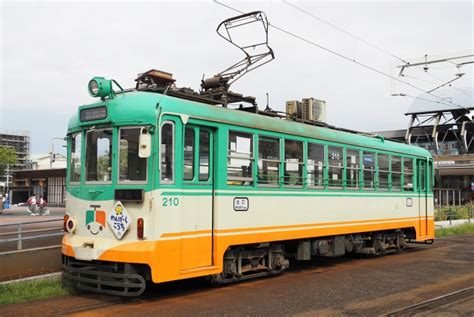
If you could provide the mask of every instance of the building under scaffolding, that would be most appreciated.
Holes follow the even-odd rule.
[[[23,131],[19,132],[17,131],[13,132],[9,131],[0,131],[0,147],[9,147],[15,149],[17,156],[17,160],[16,164],[10,164],[10,170],[22,170],[26,168],[28,163],[30,152],[30,136],[29,131]]]

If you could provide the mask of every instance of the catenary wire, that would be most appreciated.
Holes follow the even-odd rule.
[[[406,64],[409,64],[409,62],[402,58],[392,53],[387,50],[368,41],[332,23],[323,19],[304,9],[296,5],[285,0],[282,2],[305,14],[310,16],[315,19],[328,25],[360,41],[396,59]]]
[[[297,6],[297,5],[286,0],[283,0],[283,3],[317,20],[330,26],[335,29],[360,41],[402,62],[409,65],[410,63],[404,59],[392,53],[387,50],[364,39],[359,36],[352,33],[328,21],[324,20],[324,19],[301,7]],[[465,93],[468,92],[451,84],[450,87]],[[437,78],[436,78],[440,83],[444,83],[447,81]],[[431,81],[421,79],[413,77],[413,78],[422,81],[429,82]],[[447,61],[455,65],[457,64],[450,61]],[[438,85],[438,83],[430,82],[432,83]],[[402,77],[410,77],[405,75]],[[426,91],[428,93],[432,91]]]
[[[352,62],[360,66],[370,70],[381,75],[399,82],[411,87],[417,90],[432,96],[442,101],[445,100],[444,99],[432,93],[425,92],[425,90],[391,75],[377,69],[371,66],[365,64],[354,59],[352,59],[344,55],[303,37],[285,29],[269,22],[268,21],[269,26],[283,33],[300,40],[306,43],[319,48],[330,53],[348,61]],[[214,0],[215,3],[225,7],[229,9],[243,14],[244,12],[216,0]],[[467,109],[467,108],[451,101],[448,101],[449,104],[463,109]]]

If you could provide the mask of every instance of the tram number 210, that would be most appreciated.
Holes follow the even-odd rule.
[[[179,206],[180,202],[178,197],[163,197],[162,204],[163,207],[174,207]]]

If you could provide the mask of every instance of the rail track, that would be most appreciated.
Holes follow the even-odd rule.
[[[384,316],[391,317],[406,316],[410,316],[414,315],[418,313],[434,311],[443,306],[447,305],[451,306],[456,304],[458,302],[470,298],[474,296],[474,286],[472,286],[436,297],[422,302],[407,306],[403,308],[389,313]]]
[[[452,315],[473,315],[474,272],[472,268],[474,257],[474,234],[452,238],[440,239],[433,245],[412,245],[408,250],[376,257],[321,258],[311,263],[295,263],[287,273],[273,278],[265,278],[219,287],[212,287],[202,279],[192,279],[154,285],[140,297],[129,299],[80,292],[66,296],[0,306],[1,317],[29,316],[35,313],[51,316],[83,316],[102,317],[122,315],[134,315],[139,310],[141,316],[228,315],[261,315],[284,316],[298,314],[308,315],[397,316],[428,316],[438,313],[448,312]],[[369,271],[371,278],[366,278]]]

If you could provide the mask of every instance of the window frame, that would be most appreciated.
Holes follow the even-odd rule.
[[[196,130],[200,130],[195,127],[196,126],[190,125],[184,125],[183,128],[183,154],[182,161],[183,159],[182,170],[183,168],[182,174],[182,178],[183,182],[188,183],[194,183],[196,180],[196,157],[197,153],[196,148]],[[192,177],[190,178],[185,178],[185,148],[184,150],[186,143],[186,131],[188,130],[192,131],[193,139],[192,137],[193,142],[192,157]]]
[[[377,186],[377,190],[380,191],[386,192],[390,190],[391,171],[391,167],[390,154],[383,152],[377,152],[377,162],[376,166],[377,176],[377,183],[376,181]],[[387,173],[387,180],[386,187],[381,187],[380,174],[380,172]],[[380,166],[380,160],[381,156],[383,156],[387,158],[387,168],[385,169],[381,169]]]
[[[344,189],[345,165],[344,159],[345,157],[345,149],[344,145],[327,144],[327,189]],[[340,148],[342,157],[341,158],[341,165],[339,166],[330,165],[330,147],[333,147]],[[330,169],[331,167],[338,168],[340,168],[341,172],[340,185],[331,185]]]
[[[375,191],[379,188],[377,188],[378,183],[377,182],[378,178],[378,174],[377,169],[378,171],[377,164],[377,152],[370,150],[362,149],[362,157],[361,155],[362,162],[361,166],[362,174],[362,189],[365,191]],[[373,156],[373,170],[365,168],[364,161],[364,155],[365,153],[372,154]],[[373,186],[371,187],[366,187],[365,171],[369,171],[373,172],[373,180],[372,178]]]
[[[415,171],[414,167],[416,166],[412,157],[402,157],[402,171],[403,175],[402,186],[402,191],[405,192],[409,192],[413,193],[416,191],[415,176]],[[408,175],[406,174],[411,175],[411,183],[412,185],[411,190],[407,190],[405,186],[405,179],[406,179],[405,175]],[[405,170],[405,161],[410,161],[411,163],[411,173],[406,173]]]
[[[256,153],[257,151],[257,160],[256,167],[257,171],[256,180],[257,187],[262,187],[277,188],[281,186],[282,184],[281,178],[282,168],[282,155],[281,142],[282,138],[277,136],[271,136],[263,134],[258,134],[258,138],[257,143],[258,147]],[[262,159],[262,161],[265,161],[274,163],[278,163],[278,173],[277,178],[278,176],[277,183],[275,184],[261,183],[258,178],[260,169],[259,164],[261,159],[260,158],[260,142],[261,138],[266,139],[272,139],[278,141],[278,154],[279,160]]]
[[[117,175],[116,180],[117,178],[117,184],[147,184],[149,179],[148,172],[149,174],[149,158],[145,158],[146,162],[146,174],[145,172],[146,177],[145,180],[120,180],[120,146],[121,136],[122,130],[131,129],[138,129],[147,128],[144,126],[120,126],[122,127],[118,127],[118,132],[117,147],[118,151],[117,156]]]
[[[211,167],[215,165],[213,154],[213,149],[214,143],[213,145],[214,140],[212,136],[213,134],[211,129],[199,126],[199,132],[196,137],[198,137],[198,150],[196,155],[197,157],[197,170],[196,172],[197,176],[196,181],[200,184],[206,184],[210,182],[213,176],[213,172]],[[207,179],[201,179],[201,139],[202,141],[201,134],[202,132],[207,133],[208,137],[208,166]]]
[[[282,185],[287,188],[300,188],[304,187],[305,183],[305,141],[288,138],[283,138],[284,142],[280,142],[280,147],[283,146],[283,155],[280,156],[280,160],[282,163],[281,169],[282,181],[280,181],[280,185]],[[297,163],[291,162],[289,163],[294,164],[298,164],[298,169],[301,166],[300,184],[287,184],[285,174],[287,161],[286,158],[286,141],[293,142],[297,142],[301,143],[301,161]]]
[[[159,137],[159,155],[158,155],[159,177],[160,184],[167,185],[172,185],[176,183],[176,172],[175,163],[176,151],[175,146],[176,148],[176,124],[173,120],[167,119],[160,124]],[[162,157],[162,151],[161,147],[163,138],[163,132],[162,134],[163,126],[167,124],[171,124],[171,134],[172,138],[171,147],[172,152],[171,159],[172,164],[171,169],[172,175],[171,180],[163,180]]]
[[[83,154],[85,154],[83,150],[84,140],[84,131],[80,130],[82,131],[71,133],[69,138],[70,142],[70,146],[68,156],[69,154],[69,171],[68,175],[69,185],[71,185],[75,186],[80,185],[83,178],[83,166],[85,166],[85,162],[83,158]],[[76,136],[80,136],[81,141],[80,146],[80,160],[79,179],[77,180],[72,181],[71,178],[72,174],[74,170],[74,166],[72,163],[72,156],[73,137]],[[75,143],[74,146],[76,148]]]
[[[112,184],[112,180],[114,179],[114,169],[113,154],[115,150],[114,145],[114,138],[116,134],[116,128],[112,127],[105,127],[103,128],[86,130],[84,134],[85,138],[84,147],[85,145],[84,158],[84,184],[89,184],[108,185]],[[111,156],[110,163],[111,172],[109,181],[101,181],[87,180],[87,149],[88,151],[87,137],[88,133],[98,132],[100,131],[104,131],[106,130],[110,130],[112,131],[112,135],[110,143],[111,147],[110,156]]]
[[[390,178],[390,191],[395,192],[402,192],[403,184],[403,176],[402,178],[403,172],[403,157],[398,155],[390,155],[390,171],[391,169]],[[393,175],[395,174],[399,175],[399,179],[400,181],[398,189],[394,187]],[[394,163],[393,165],[394,159],[394,158],[398,158],[399,160],[400,171],[398,172],[393,169]]]
[[[362,150],[359,148],[346,147],[345,150],[345,181],[344,188],[353,191],[362,190],[360,189],[364,186],[361,186],[361,180],[362,178],[361,173],[362,167],[361,160],[361,156]],[[349,151],[354,151],[358,153],[357,168],[349,167],[348,162],[349,157],[348,152]],[[356,181],[356,186],[354,187],[349,187],[348,185],[349,181],[348,176],[348,172],[351,170],[357,171],[357,175],[358,177]]]
[[[305,167],[306,175],[306,183],[308,188],[315,189],[324,189],[327,187],[328,177],[328,156],[327,143],[322,143],[309,141],[305,143],[307,147],[306,150],[306,169]],[[308,164],[309,155],[310,151],[309,148],[311,144],[314,144],[318,146],[321,146],[323,150],[322,179],[322,185],[312,185],[307,182],[308,178],[308,166],[311,164]],[[311,165],[315,166],[314,164]]]
[[[226,159],[225,163],[226,169],[225,176],[226,174],[226,186],[234,187],[239,186],[248,188],[249,187],[254,187],[256,182],[255,181],[255,148],[255,141],[258,134],[254,132],[248,132],[244,130],[232,129],[227,129],[226,148]],[[230,135],[234,132],[240,134],[246,134],[250,136],[251,155],[247,157],[243,156],[230,155],[229,145],[230,143]],[[229,178],[229,158],[234,158],[239,159],[250,160],[251,166],[250,173],[251,171],[251,177],[235,177]],[[242,182],[250,182],[250,184],[228,184],[233,181]]]

